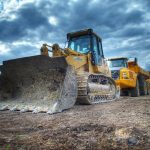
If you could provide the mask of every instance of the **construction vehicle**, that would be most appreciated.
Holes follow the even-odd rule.
[[[63,110],[71,108],[76,102],[82,104],[95,104],[115,100],[118,96],[119,98],[118,89],[114,81],[111,77],[111,72],[110,72],[106,61],[104,58],[102,46],[102,41],[100,37],[90,29],[88,29],[70,33],[67,34],[68,47],[63,49],[61,49],[57,43],[52,46],[45,44],[41,47],[41,55],[21,58],[12,60],[4,61],[1,67],[0,84],[0,106],[1,110],[18,110],[22,112],[31,111],[35,113],[42,112],[53,113],[60,112]],[[49,51],[52,52],[52,57],[49,56]]]
[[[148,71],[146,71],[139,66],[137,62],[137,58],[129,58],[123,57],[120,57],[116,58],[111,58],[107,60],[109,67],[111,71],[111,75],[112,77],[115,81],[118,86],[120,86],[121,91],[121,95],[128,95],[134,97],[136,97],[142,95],[146,95],[150,93],[150,75]]]
[[[150,79],[146,80],[147,91],[147,95],[150,95]]]

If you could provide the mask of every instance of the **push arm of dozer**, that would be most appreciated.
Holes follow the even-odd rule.
[[[60,48],[58,44],[54,44],[51,46],[47,44],[43,44],[40,50],[41,51],[41,55],[44,55],[49,56],[48,52],[52,52],[53,56],[53,57],[58,56],[64,56],[73,55],[77,56],[84,55],[68,48],[63,49],[61,48]],[[49,50],[48,48],[49,47],[53,50]]]
[[[48,52],[52,52],[52,50],[49,50],[48,47],[52,48],[52,46],[45,44],[43,44],[40,50],[42,56],[43,55],[49,56]]]
[[[53,56],[53,57],[58,56],[66,56],[66,52],[65,54],[64,49],[60,48],[58,44],[54,44],[51,46],[47,44],[43,44],[40,50],[41,54],[42,55],[49,56],[49,53],[47,52],[52,52]],[[49,50],[48,48],[49,47],[53,50]]]

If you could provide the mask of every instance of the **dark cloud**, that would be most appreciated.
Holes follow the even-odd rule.
[[[150,71],[150,64],[148,63],[146,63],[145,68],[148,70],[146,71]]]
[[[148,28],[137,26],[138,27],[128,26],[130,27],[126,27],[123,31],[118,34],[118,36],[122,37],[126,37],[130,38],[134,37],[138,37],[141,36],[139,37],[145,36],[146,37],[150,35],[150,31],[148,30],[146,29]]]
[[[18,40],[23,37],[28,36],[28,31],[32,30],[37,30],[37,33],[39,27],[44,25],[45,26],[51,26],[48,24],[47,17],[42,15],[38,9],[32,4],[28,5],[26,5],[17,12],[16,15],[17,18],[13,20],[4,20],[0,21],[0,26],[1,32],[0,37],[0,41],[9,42],[15,41]]]
[[[49,10],[49,12],[58,17],[60,22],[59,23],[59,27],[63,28],[63,30],[68,31],[75,29],[85,28],[86,27],[101,28],[101,30],[105,27],[109,28],[112,30],[120,29],[126,25],[139,23],[143,21],[143,15],[142,11],[138,10],[134,10],[130,12],[126,12],[129,4],[124,1],[112,1],[108,0],[104,3],[103,1],[99,1],[94,3],[91,1],[84,0],[80,1],[72,2],[72,6],[69,6],[69,3],[62,3],[62,2],[56,5],[51,5],[51,3],[44,2],[48,5],[50,5],[51,10]],[[41,4],[39,8],[40,10],[42,5]],[[42,4],[44,5],[43,1]],[[61,11],[56,11],[59,10]]]
[[[38,49],[31,45],[20,45],[16,46],[11,46],[11,50],[6,56],[6,54],[2,56],[4,57],[0,57],[0,62],[4,61],[2,60],[7,60],[16,58],[28,56],[35,55],[39,54],[40,52],[41,51],[37,50]]]
[[[6,44],[16,41],[29,39],[31,43],[35,43],[38,41],[44,41],[54,43],[56,42],[61,43],[65,42],[66,38],[66,33],[68,32],[90,27],[94,29],[103,39],[104,43],[104,52],[106,56],[123,55],[129,56],[127,52],[133,52],[129,54],[131,55],[136,54],[140,60],[140,56],[137,52],[141,51],[148,53],[150,50],[150,33],[149,29],[150,27],[148,18],[150,17],[149,9],[150,7],[150,0],[132,0],[134,1],[126,0],[127,1],[117,0],[114,1],[110,0],[96,0],[98,1],[79,0],[75,1],[71,0],[62,1],[44,0],[39,0],[36,2],[23,5],[19,10],[15,12],[16,19],[12,20],[5,20],[0,19],[0,41]],[[18,47],[13,47],[12,51],[14,58],[16,53],[17,56],[28,55],[32,55],[32,52],[27,54],[24,52],[28,48],[23,45],[22,47]],[[58,24],[54,25],[49,22],[49,17],[56,17]],[[36,47],[27,47],[32,49],[34,55]],[[149,68],[149,61],[145,67]],[[111,44],[113,48],[109,50]],[[18,49],[22,48],[22,52]],[[124,46],[124,41],[126,43]]]
[[[127,25],[131,24],[135,24],[143,22],[143,13],[138,10],[134,10],[130,12],[126,12],[128,7],[129,3],[120,0],[114,1],[107,0],[105,3],[102,1],[98,1],[94,3],[90,1],[85,0],[72,2],[68,0],[65,1],[65,3],[62,1],[55,3],[45,0],[47,1],[41,1],[36,7],[33,3],[26,5],[17,12],[18,18],[12,21],[5,20],[0,22],[0,28],[3,29],[0,38],[1,41],[16,40],[21,37],[27,36],[28,35],[27,31],[32,30],[38,29],[38,27],[43,26],[45,30],[42,30],[40,35],[44,35],[41,33],[47,33],[51,32],[59,34],[60,32],[63,33],[69,32],[72,30],[91,27],[97,29],[97,33],[98,32],[104,35],[109,31],[109,32],[123,28]],[[58,18],[59,22],[58,26],[51,26],[48,22],[48,16],[55,16]],[[45,34],[46,38],[48,36]]]
[[[150,1],[148,0],[146,0],[142,1],[144,0],[139,0],[139,1],[143,6],[144,4],[144,10],[149,10],[150,8]]]

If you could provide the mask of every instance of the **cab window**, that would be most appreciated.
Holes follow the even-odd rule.
[[[87,54],[90,50],[90,36],[88,35],[84,35],[86,36],[75,37],[71,39],[68,43],[68,48],[72,49],[73,50],[83,54]]]
[[[95,64],[100,65],[100,60],[101,58],[98,44],[98,38],[95,36],[93,36],[93,55],[95,62]]]

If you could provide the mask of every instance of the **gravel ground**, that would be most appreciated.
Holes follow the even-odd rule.
[[[56,150],[66,150],[64,149],[72,150],[70,149],[77,150],[75,149],[84,150],[100,150],[104,149],[117,150],[129,149],[142,150],[150,150],[150,96],[142,96],[144,97],[134,98],[122,97],[120,100],[108,103],[106,103],[90,106],[92,105],[76,105],[71,109],[58,114],[50,115],[42,113],[35,114],[29,113],[25,113],[5,111],[0,111],[0,150],[36,150],[40,149],[45,150],[45,149]]]

